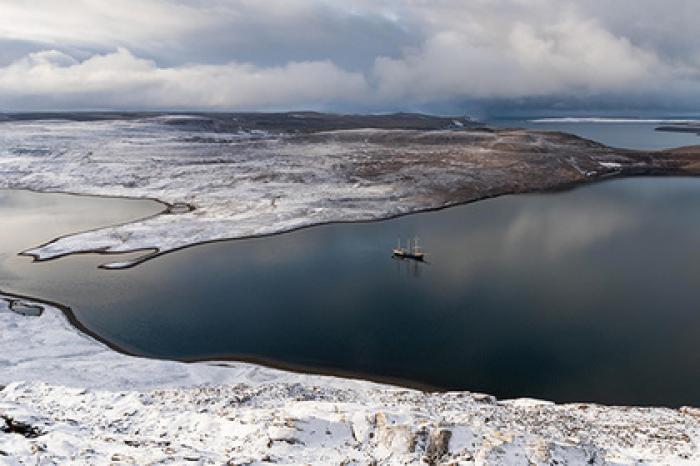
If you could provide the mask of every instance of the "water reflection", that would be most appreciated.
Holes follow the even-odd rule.
[[[2,266],[3,280],[12,278],[12,290],[69,304],[85,326],[134,353],[165,358],[256,357],[315,368],[328,368],[374,376],[390,376],[445,388],[483,391],[503,397],[530,396],[551,399],[643,404],[699,404],[700,383],[698,341],[700,329],[696,292],[700,279],[700,250],[696,247],[700,224],[697,208],[700,197],[700,179],[620,179],[562,193],[509,196],[445,210],[374,223],[327,225],[272,237],[202,245],[165,256],[127,271],[97,271],[101,259],[83,255],[42,264],[24,264],[11,276]],[[420,235],[429,263],[391,259],[397,236]]]
[[[429,262],[395,257],[392,257],[392,260],[396,262],[396,269],[399,276],[404,276],[419,279],[422,273],[422,268],[428,266]]]
[[[68,264],[81,262],[81,258],[70,258],[61,264],[54,262],[43,263],[40,267],[32,264],[30,258],[18,257],[18,253],[44,243],[62,235],[125,222],[153,215],[163,210],[163,205],[154,201],[83,196],[66,194],[44,194],[19,190],[0,190],[0,288],[23,286],[32,281],[54,281],[58,270],[73,270]]]

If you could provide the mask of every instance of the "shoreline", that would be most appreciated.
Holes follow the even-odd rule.
[[[416,390],[428,393],[447,393],[451,390],[440,389],[427,384],[398,378],[377,376],[349,371],[337,370],[330,368],[319,368],[269,359],[261,357],[243,355],[239,356],[234,355],[217,357],[172,359],[145,356],[131,351],[101,336],[84,325],[75,315],[70,306],[43,298],[24,295],[0,289],[0,299],[7,298],[25,301],[51,307],[60,311],[71,326],[77,331],[121,355],[145,360],[189,364],[211,363],[226,368],[228,363],[239,363],[250,364],[273,370],[278,370],[303,375],[331,377],[380,384],[402,389]]]
[[[0,299],[12,298],[44,306],[43,316],[27,318],[12,311],[2,317],[4,359],[0,359],[0,404],[0,455],[30,459],[38,454],[49,461],[224,462],[230,459],[264,462],[367,462],[373,459],[406,463],[464,461],[505,462],[526,459],[534,463],[662,463],[694,464],[700,461],[700,409],[687,407],[675,408],[602,405],[597,403],[555,403],[524,398],[499,401],[492,396],[462,391],[430,391],[368,380],[365,374],[356,380],[337,370],[326,376],[317,368],[293,373],[301,367],[239,357],[230,363],[223,358],[186,362],[136,356],[96,335],[79,322],[69,307],[46,300],[0,291]],[[271,236],[327,224],[368,223],[448,208],[506,195],[564,191],[617,178],[652,176],[700,176],[700,146],[653,152],[618,150],[566,134],[516,130],[484,134],[472,131],[446,133],[357,131],[291,136],[291,149],[273,140],[245,142],[240,149],[252,151],[242,163],[271,188],[242,197],[243,210],[228,211],[241,190],[231,188],[224,172],[206,202],[186,197],[187,189],[198,191],[209,180],[194,176],[185,153],[185,169],[151,161],[156,168],[145,181],[131,180],[146,173],[138,161],[103,173],[121,177],[111,184],[89,178],[99,172],[91,155],[69,154],[55,163],[77,163],[78,180],[54,180],[39,160],[26,174],[5,181],[4,188],[78,195],[113,197],[154,200],[165,206],[163,212],[122,224],[58,237],[38,247],[20,253],[41,262],[73,254],[110,255],[149,251],[134,262],[113,263],[112,268],[128,268],[171,252],[201,244]],[[321,215],[298,216],[308,210],[283,201],[282,209],[258,220],[245,216],[267,207],[267,195],[278,191],[310,205],[322,201]],[[202,226],[217,226],[203,235],[220,235],[241,218],[262,233],[202,240],[188,233]],[[308,175],[303,157],[312,150],[323,150],[322,161],[331,167]],[[289,150],[280,174],[255,158],[258,151],[276,158],[279,150]],[[182,186],[158,187],[157,180],[171,177],[186,177]],[[119,234],[137,231],[136,242],[115,242]],[[39,433],[38,439],[18,435],[16,425]],[[317,187],[328,188],[325,195],[307,198]],[[164,241],[157,235],[183,225]],[[143,247],[150,239],[161,240],[161,246]],[[270,218],[278,231],[261,228]],[[216,154],[212,164],[229,163]],[[349,159],[340,171],[333,164]],[[82,186],[82,192],[70,192],[73,186]],[[295,193],[310,182],[309,191]]]
[[[565,192],[592,184],[617,179],[645,177],[700,177],[700,173],[689,173],[657,168],[642,168],[638,171],[632,170],[624,171],[613,171],[590,178],[562,183],[558,185],[497,193],[433,207],[427,207],[371,219],[345,220],[336,220],[309,224],[275,232],[223,238],[194,242],[175,248],[162,251],[157,247],[153,246],[120,251],[111,251],[104,249],[85,249],[75,252],[67,252],[44,258],[38,253],[31,252],[51,245],[63,239],[86,233],[98,232],[107,228],[123,226],[167,215],[175,215],[197,211],[196,205],[184,204],[187,211],[173,213],[172,209],[180,206],[155,198],[80,193],[67,191],[44,191],[28,188],[4,188],[10,190],[29,191],[34,193],[59,194],[88,197],[153,201],[165,205],[165,209],[159,213],[117,224],[69,233],[55,238],[24,251],[18,252],[17,255],[32,258],[32,262],[47,262],[73,255],[93,254],[107,256],[114,256],[145,252],[149,253],[124,263],[116,263],[119,265],[102,264],[97,267],[106,270],[126,270],[167,254],[202,245],[241,240],[267,238],[325,225],[364,224],[390,220],[407,216],[444,210],[500,197],[524,194],[541,194]],[[688,146],[674,149],[694,148],[696,146]]]
[[[505,194],[557,190],[608,176],[700,173],[700,167],[690,167],[700,148],[688,149],[689,153],[669,151],[650,152],[616,149],[573,135],[545,131],[479,128],[445,129],[445,119],[386,116],[371,117],[384,130],[356,127],[363,118],[319,114],[301,121],[292,114],[268,115],[219,116],[188,118],[182,124],[166,119],[130,120],[128,127],[121,126],[118,120],[96,125],[88,121],[70,125],[46,120],[29,127],[6,122],[2,126],[15,138],[5,142],[12,157],[5,162],[1,187],[38,191],[153,199],[165,204],[172,216],[158,215],[119,225],[59,237],[22,253],[40,261],[75,253],[111,253],[144,252],[143,256],[124,262],[104,264],[104,268],[127,268],[171,251],[194,245],[238,238],[255,238],[322,224],[379,220],[448,207]],[[60,134],[67,149],[57,152],[50,165],[42,158],[30,156],[37,150],[52,152],[53,138],[42,140],[42,127]],[[53,178],[50,171],[65,164],[71,168],[68,176]],[[305,132],[284,133],[285,125],[303,124]],[[404,129],[418,122],[428,130]],[[260,131],[261,126],[272,124],[275,132]],[[248,131],[258,131],[252,138]]]
[[[285,362],[280,360],[245,354],[174,359],[154,357],[131,351],[124,347],[105,338],[82,323],[76,316],[71,307],[46,298],[15,293],[11,290],[0,289],[0,296],[4,295],[13,298],[32,301],[59,309],[73,328],[77,331],[93,339],[120,354],[145,360],[178,362],[187,364],[210,363],[246,363],[276,370],[288,371],[304,375],[328,376],[382,384],[429,393],[450,393],[452,389],[441,388],[422,382],[406,379],[352,371]],[[672,178],[683,177],[693,179],[697,176],[681,174],[672,175],[658,174],[628,174],[612,173],[608,175],[547,189],[503,194],[446,206],[398,215],[398,216],[367,221],[346,221],[300,227],[294,230],[253,237],[258,238],[272,237],[300,230],[331,224],[344,224],[381,222],[404,216],[432,212],[469,204],[502,196],[512,196],[522,194],[550,194],[578,189],[593,184],[615,181],[619,179],[645,177],[668,177]],[[172,251],[155,254],[147,260],[172,252],[203,244],[250,239],[251,238],[231,238],[195,244]],[[76,254],[116,255],[129,253],[117,253],[97,251],[91,252],[85,251]],[[569,402],[581,402],[598,403],[594,401],[573,400]],[[641,406],[658,407],[673,407],[649,404]],[[61,258],[56,257],[36,262],[50,261]],[[615,405],[619,406],[640,406],[638,405]],[[76,194],[80,196],[91,196],[86,194]],[[53,193],[57,194],[72,194],[70,193]]]
[[[559,404],[524,398],[500,401],[489,395],[467,392],[429,393],[363,381],[316,375],[297,374],[244,363],[217,364],[157,361],[118,354],[73,328],[59,310],[46,304],[40,317],[28,317],[12,312],[0,312],[0,326],[15,329],[2,344],[14,346],[18,362],[0,361],[5,367],[0,373],[0,442],[2,455],[29,460],[96,463],[127,461],[136,463],[196,461],[219,464],[227,462],[328,463],[383,461],[400,463],[476,461],[491,464],[519,464],[522,460],[537,464],[640,464],[695,464],[700,458],[700,409],[614,406],[586,403]]]

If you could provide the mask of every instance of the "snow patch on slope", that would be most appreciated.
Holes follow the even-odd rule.
[[[169,213],[127,224],[63,237],[25,252],[42,260],[82,251],[124,252],[146,250],[165,252],[201,242],[270,234],[328,222],[374,220],[509,191],[510,177],[525,169],[534,180],[543,173],[542,165],[563,147],[573,151],[570,141],[559,141],[557,136],[516,131],[498,133],[468,129],[437,131],[359,129],[307,134],[274,134],[261,131],[216,132],[206,128],[164,124],[166,120],[185,116],[136,120],[84,121],[9,121],[0,125],[0,187],[158,199],[169,204],[190,205],[196,209],[172,209]],[[602,148],[585,146],[583,153],[587,161]],[[602,166],[584,161],[582,172],[593,173]],[[134,261],[112,263],[111,268],[131,266]]]

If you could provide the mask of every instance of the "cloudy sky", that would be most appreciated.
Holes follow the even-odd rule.
[[[258,110],[310,109],[344,111],[424,111],[492,115],[535,112],[640,114],[645,113],[700,113],[700,0],[365,0],[0,0],[0,110],[115,109],[179,109]]]

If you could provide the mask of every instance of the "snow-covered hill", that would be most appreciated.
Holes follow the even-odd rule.
[[[0,122],[0,187],[157,199],[172,205],[164,214],[128,224],[71,235],[28,251],[37,258],[46,259],[82,251],[121,252],[139,250],[165,252],[201,242],[275,233],[327,222],[373,220],[508,193],[555,188],[615,174],[666,172],[684,174],[692,157],[685,154],[646,154],[613,149],[572,136],[546,132],[479,129],[444,121],[445,129],[387,129],[394,117],[373,116],[370,122],[383,128],[354,129],[341,117],[320,115],[314,127],[343,129],[315,132],[279,129],[290,122],[308,121],[292,116],[273,125],[261,116],[240,117],[184,116],[105,120],[24,120]],[[126,267],[152,256],[148,254],[132,261],[111,263],[110,268]],[[272,126],[276,131],[260,130]]]

